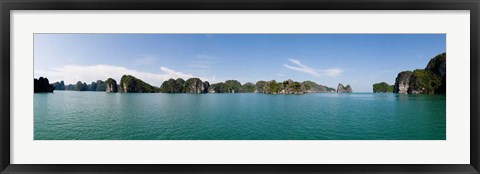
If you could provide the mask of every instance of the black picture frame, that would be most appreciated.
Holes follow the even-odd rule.
[[[1,98],[0,105],[0,173],[22,173],[26,172],[41,173],[124,173],[374,173],[476,173],[480,172],[479,149],[479,136],[480,128],[478,104],[479,90],[479,48],[479,0],[227,0],[223,1],[217,0],[71,0],[1,0],[0,4],[1,24],[1,40],[0,83],[0,94]],[[419,164],[375,164],[361,165],[357,164],[343,165],[275,165],[238,165],[234,164],[222,165],[213,164],[209,165],[163,165],[104,165],[98,164],[84,165],[63,165],[59,164],[47,165],[10,164],[10,103],[11,99],[10,94],[11,90],[10,81],[10,10],[470,10],[470,16],[470,102],[470,164],[435,164],[431,165]]]

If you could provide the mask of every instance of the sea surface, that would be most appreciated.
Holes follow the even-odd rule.
[[[324,93],[297,95],[243,93],[245,94],[181,94],[145,93],[115,93],[95,92],[55,91],[51,93],[34,93],[34,140],[41,140],[446,140],[446,97],[442,95],[419,95],[368,93],[354,93],[348,94]]]

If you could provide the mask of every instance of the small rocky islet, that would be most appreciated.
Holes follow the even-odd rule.
[[[242,85],[238,80],[228,80],[219,83],[211,84],[207,81],[203,81],[198,78],[190,78],[186,80],[181,78],[165,80],[160,87],[153,86],[131,75],[122,75],[119,85],[114,79],[110,78],[105,81],[97,80],[99,81],[89,84],[79,81],[75,85],[71,84],[65,86],[64,81],[56,82],[50,85],[47,78],[39,77],[44,81],[41,85],[35,86],[35,92],[53,92],[53,90],[95,91],[104,91],[108,93],[114,93],[118,92],[125,93],[192,93],[196,94],[207,93],[251,93],[274,94],[295,94],[318,93],[332,93],[336,92],[341,93],[350,93],[353,91],[350,85],[344,86],[340,83],[336,90],[333,88],[318,84],[312,81],[297,82],[290,79],[282,82],[278,82],[274,80],[268,81],[259,81],[255,83],[248,82]],[[42,90],[47,88],[52,90]]]
[[[388,85],[387,83],[383,82],[373,84],[373,93],[388,93],[390,92],[402,94],[446,94],[446,52],[434,56],[428,63],[425,69],[417,69],[413,71],[408,70],[400,72],[396,77],[394,85]]]
[[[342,86],[344,85],[340,83],[337,88],[337,93],[352,93],[352,89],[350,85]]]

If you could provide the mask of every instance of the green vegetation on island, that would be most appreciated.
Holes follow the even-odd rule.
[[[249,82],[245,83],[242,87],[244,92],[249,93],[254,93],[256,88],[255,89],[255,84],[251,83],[252,82]]]
[[[281,82],[277,82],[274,80],[270,80],[272,81],[258,81],[255,86],[255,92],[257,93],[274,94],[294,94],[317,93],[330,92],[334,92],[336,91],[332,88],[317,84],[315,82],[309,81],[300,82],[296,82],[292,80],[289,80]]]
[[[379,82],[381,83],[377,83],[373,84],[373,92],[376,93],[393,93],[394,91],[394,85],[390,85],[385,82]]]
[[[207,81],[203,81],[199,78],[190,78],[186,80],[181,78],[173,79],[169,79],[163,82],[160,87],[155,87],[131,75],[123,75],[118,85],[114,79],[110,78],[104,82],[100,80],[89,84],[79,81],[74,85],[72,84],[65,86],[63,81],[54,83],[55,89],[62,90],[91,91],[103,91],[111,93],[117,92],[130,93],[210,93],[252,93],[275,94],[298,94],[313,93],[336,92],[334,88],[329,87],[318,84],[312,81],[297,82],[290,79],[282,82],[276,82],[275,80],[267,81],[259,81],[255,83],[248,82],[242,85],[238,80],[228,80],[219,83],[211,84]],[[342,88],[343,92],[351,92],[351,88],[348,84],[347,87]]]
[[[409,94],[435,94],[435,91],[438,91],[440,86],[441,86],[441,77],[440,77],[436,74],[435,74],[431,71],[419,69],[415,70],[414,70],[410,78],[409,86],[408,91]]]
[[[425,69],[425,70],[433,72],[436,76],[441,78],[441,84],[435,89],[435,93],[438,94],[446,94],[446,53],[443,53],[436,56],[432,59],[430,60]]]
[[[151,93],[160,91],[155,87],[133,76],[129,75],[123,75],[120,81],[120,90],[121,92],[130,93]]]
[[[34,93],[49,92],[53,92],[55,88],[50,84],[48,79],[43,77],[41,77],[38,79],[34,78]]]
[[[276,94],[300,94],[309,93],[330,92],[334,92],[336,91],[332,88],[317,84],[311,81],[299,82],[295,82],[292,80],[288,80],[280,83],[274,80],[270,81],[259,81],[255,84],[248,82],[242,85],[239,81],[235,80],[226,80],[225,82],[221,82],[210,85],[208,81],[203,82],[198,78],[191,78],[186,81],[180,78],[176,79],[177,80],[171,79],[163,82],[160,88],[159,92],[166,93],[253,93]]]
[[[207,93],[210,85],[208,82],[203,82],[198,78],[190,78],[186,80],[183,87],[184,87],[184,93]]]
[[[406,94],[446,94],[446,53],[442,53],[437,55],[428,62],[426,69],[417,69],[413,71],[403,71],[398,74],[395,80],[394,91],[395,93]]]
[[[105,82],[105,89],[104,91],[108,93],[114,93],[118,92],[118,87],[117,83],[114,79],[110,78],[108,78]]]
[[[168,80],[163,82],[160,88],[160,92],[165,93],[182,93],[183,91],[184,80],[180,78],[176,79],[178,80],[170,79]]]
[[[240,82],[236,80],[226,80],[224,83],[222,91],[219,92],[222,93],[239,93],[244,92],[242,88],[242,86]]]

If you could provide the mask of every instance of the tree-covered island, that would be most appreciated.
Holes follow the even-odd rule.
[[[376,93],[393,93],[394,89],[394,85],[390,85],[385,82],[379,82],[381,83],[377,83],[373,84],[373,92]]]
[[[34,78],[34,93],[51,92],[53,92],[55,88],[54,87],[52,84],[50,84],[48,79],[43,77],[41,77],[38,79]]]
[[[390,92],[402,94],[446,94],[446,52],[434,56],[428,63],[425,69],[417,69],[413,71],[403,71],[398,74],[395,80],[395,84],[392,86],[384,82],[377,83],[373,84],[373,92],[377,93],[381,93]]]
[[[64,81],[56,82],[51,85],[52,90],[48,92],[53,92],[53,89],[58,90],[92,91],[104,91],[110,93],[120,92],[125,93],[193,93],[197,94],[204,93],[251,93],[274,94],[296,94],[336,92],[341,93],[351,93],[352,89],[350,85],[344,87],[341,83],[336,90],[333,88],[318,84],[312,81],[297,82],[290,79],[282,82],[278,82],[274,80],[268,81],[259,81],[255,83],[248,82],[242,85],[238,80],[228,80],[219,83],[211,84],[207,81],[203,81],[198,78],[190,78],[186,80],[181,78],[173,79],[172,78],[163,82],[160,87],[156,87],[145,82],[131,75],[122,75],[119,85],[114,79],[110,78],[105,81],[99,80],[89,84],[79,81],[75,84],[65,85]],[[41,79],[46,79],[48,84],[48,78],[41,77]],[[35,91],[37,91],[37,86],[35,86]]]

